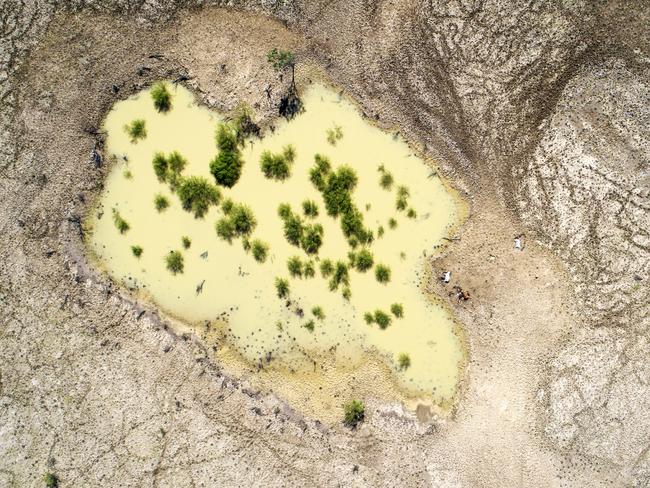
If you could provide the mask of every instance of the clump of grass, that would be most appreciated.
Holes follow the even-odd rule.
[[[387,172],[383,172],[380,177],[380,178],[379,182],[381,187],[386,190],[390,190],[391,189],[394,182],[394,179],[391,173]]]
[[[384,236],[385,230],[383,226],[379,226],[377,230],[377,237],[380,238]]]
[[[167,198],[163,195],[161,194],[157,194],[154,198],[154,204],[155,208],[158,212],[162,212],[168,208],[169,206],[169,202]]]
[[[146,125],[145,120],[141,119],[134,119],[130,124],[126,124],[124,127],[125,132],[128,134],[132,143],[137,143],[137,141],[145,138],[147,134],[146,129]]]
[[[273,154],[269,151],[264,151],[261,156],[260,165],[262,171],[266,178],[282,181],[291,176],[291,167],[295,159],[295,150],[292,145],[288,145],[283,148],[282,153]]]
[[[343,421],[344,425],[353,429],[363,422],[365,418],[365,407],[363,403],[358,400],[354,399],[344,405],[344,416]]]
[[[337,290],[342,283],[345,287],[349,285],[349,274],[347,265],[341,261],[337,261],[336,265],[334,267],[332,276],[329,283],[329,289],[332,291]]]
[[[396,208],[398,211],[402,211],[406,209],[408,205],[408,198],[410,194],[408,188],[404,186],[399,186],[397,192]]]
[[[399,370],[405,370],[409,368],[411,364],[410,354],[403,352],[398,355],[397,363],[398,362]]]
[[[244,238],[242,241],[242,247],[247,254],[251,249],[252,246],[250,241],[248,238]]]
[[[345,286],[342,291],[342,295],[345,300],[349,301],[351,297],[351,290],[349,286]]]
[[[179,251],[175,250],[168,253],[165,257],[165,261],[167,269],[173,274],[175,275],[183,272],[184,268],[184,259],[182,253]]]
[[[314,320],[310,320],[304,324],[303,327],[307,329],[308,331],[313,333],[315,328],[315,324]]]
[[[114,224],[120,233],[120,234],[124,234],[130,229],[130,225],[122,218],[119,212],[115,209],[112,210]]]
[[[373,323],[374,323],[374,317],[373,313],[369,312],[365,312],[367,313],[364,313],[364,321],[369,325]]]
[[[43,481],[45,484],[46,488],[58,488],[59,484],[59,480],[57,476],[50,472],[46,472],[43,477]]]
[[[191,239],[187,236],[182,236],[181,241],[182,245],[184,249],[189,249],[191,246]]]
[[[391,323],[391,317],[386,313],[379,309],[374,312],[373,320],[378,325],[380,329],[385,330]]]
[[[305,263],[304,264],[303,269],[303,273],[305,277],[306,278],[313,278],[315,275],[315,269],[313,261],[309,261]]]
[[[333,274],[334,270],[334,266],[331,260],[329,259],[324,259],[320,264],[320,268],[321,274],[323,278],[327,278],[331,276]]]
[[[237,135],[231,126],[222,123],[218,125],[216,136],[216,143],[220,153],[210,162],[210,171],[218,184],[230,188],[236,184],[240,177],[243,164],[243,160],[238,145]]]
[[[336,125],[332,128],[328,129],[326,133],[327,135],[327,139],[328,143],[334,146],[335,146],[338,141],[343,137],[343,132],[341,127],[337,125]]]
[[[316,306],[312,308],[312,313],[317,319],[321,321],[325,319],[325,314],[322,307],[320,306]]]
[[[127,169],[125,171],[124,169],[123,176],[127,179],[132,179],[133,176],[131,171]]]
[[[404,314],[404,309],[402,304],[397,303],[393,303],[390,308],[391,309],[391,313],[397,318],[403,318]]]
[[[322,244],[324,231],[322,226],[319,223],[314,225],[308,225],[304,226],[302,234],[301,242],[301,246],[307,254],[317,254]]]
[[[417,214],[415,210],[411,207],[410,207],[407,212],[407,217],[413,219],[415,219],[417,216]]]
[[[232,240],[235,236],[235,229],[234,224],[228,217],[219,219],[216,223],[215,229],[218,236],[222,239],[228,242],[232,242]]]
[[[389,228],[391,229],[395,229],[397,226],[397,222],[395,218],[390,218],[388,221]]]
[[[152,163],[154,171],[159,181],[168,183],[174,190],[177,187],[181,178],[181,173],[187,165],[187,160],[179,153],[176,151],[172,151],[167,157],[162,153],[159,152],[155,153]]]
[[[268,244],[267,244],[260,240],[257,239],[252,242],[251,247],[253,256],[256,261],[262,263],[266,261],[268,253],[269,248]]]
[[[319,214],[317,203],[312,200],[305,200],[302,204],[303,212],[305,216],[313,218],[317,217]]]
[[[234,237],[249,237],[257,225],[257,222],[252,211],[248,206],[241,204],[233,204],[226,216],[218,220],[216,224],[216,229],[218,236],[230,243]]]
[[[281,203],[278,208],[278,214],[284,223],[284,236],[291,245],[300,246],[303,237],[304,225],[300,217],[292,212],[290,205],[286,203]]]
[[[221,209],[224,214],[229,216],[234,206],[234,202],[229,198],[226,198],[228,199],[223,200],[221,205]]]
[[[385,265],[381,264],[377,264],[375,267],[375,277],[377,281],[384,284],[389,282],[391,277],[391,271],[389,267]]]
[[[290,289],[288,280],[283,278],[275,277],[275,285],[277,296],[280,298],[286,298],[289,294]]]
[[[361,272],[365,272],[373,266],[374,262],[373,256],[371,252],[367,249],[361,249],[356,255],[355,263],[354,264],[356,269]]]
[[[293,277],[298,277],[302,278],[303,274],[303,264],[301,260],[298,256],[291,256],[287,262],[287,266],[289,273]]]
[[[203,218],[211,205],[217,205],[221,197],[221,194],[218,188],[210,183],[206,178],[198,176],[192,176],[182,179],[178,187],[177,192],[183,209],[194,214],[194,218]]]
[[[132,253],[136,258],[140,258],[143,252],[143,248],[141,246],[137,245],[132,245],[131,248]]]
[[[259,137],[260,130],[259,126],[253,121],[254,111],[246,102],[240,102],[235,109],[232,120],[236,135],[239,144],[243,144],[245,138],[251,135],[258,135]]]
[[[164,82],[158,82],[152,87],[151,91],[151,95],[154,102],[155,109],[159,112],[168,112],[171,108],[171,95]]]
[[[363,222],[363,217],[352,201],[352,193],[359,179],[353,169],[348,166],[340,166],[336,171],[332,171],[330,161],[320,155],[315,155],[315,166],[310,169],[310,180],[321,193],[323,197],[327,214],[333,217],[341,217],[341,227],[345,236],[350,242],[353,240],[358,243],[370,243],[373,238],[372,232],[365,229]]]

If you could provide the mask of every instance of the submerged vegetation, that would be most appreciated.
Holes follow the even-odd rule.
[[[343,423],[347,426],[354,429],[365,419],[365,408],[363,403],[358,400],[354,399],[344,405],[344,416]]]
[[[159,112],[168,112],[171,108],[171,95],[164,82],[158,82],[152,87],[151,92],[151,96],[153,100],[155,108]]]
[[[240,177],[243,164],[236,131],[233,127],[224,123],[218,125],[216,136],[216,142],[219,153],[210,163],[210,171],[218,184],[230,188],[236,184]]]
[[[260,165],[262,171],[267,178],[281,181],[287,179],[291,174],[291,167],[295,159],[295,149],[290,145],[284,147],[281,153],[274,154],[269,151],[264,151],[261,156]]]
[[[179,251],[174,250],[169,252],[165,257],[165,263],[168,270],[174,275],[180,273],[184,272],[184,259],[182,253]]]
[[[141,119],[134,119],[131,123],[124,126],[124,129],[130,137],[131,142],[135,143],[140,140],[145,138],[147,134],[146,129],[146,125],[145,120]]]

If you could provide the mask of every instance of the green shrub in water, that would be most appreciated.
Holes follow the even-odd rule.
[[[391,317],[386,313],[381,310],[376,310],[374,313],[374,322],[378,323],[379,328],[383,330],[387,328],[391,323]]]
[[[184,269],[184,259],[180,251],[174,250],[167,254],[165,258],[166,268],[173,274],[182,273]]]
[[[302,236],[301,241],[301,245],[304,251],[308,254],[317,254],[322,244],[323,232],[324,234],[323,227],[319,224],[314,225],[308,225],[303,228]]]
[[[358,271],[363,272],[367,271],[369,269],[373,266],[374,262],[372,253],[368,249],[363,249],[357,253],[355,261],[355,267]]]
[[[302,221],[298,215],[290,214],[284,221],[284,235],[288,242],[292,245],[296,246],[300,246],[303,236],[304,229]]]
[[[334,266],[331,260],[330,259],[326,259],[322,261],[321,260],[320,267],[321,274],[323,278],[327,278],[331,276],[333,274],[334,270]]]
[[[317,203],[312,200],[305,200],[302,204],[303,212],[305,216],[313,218],[317,217],[319,213]]]
[[[288,259],[287,266],[289,272],[292,277],[298,277],[302,278],[303,274],[303,264],[298,256],[293,256]]]
[[[236,234],[234,224],[229,217],[225,217],[217,220],[215,227],[217,235],[222,239],[231,243]]]
[[[145,138],[147,134],[146,129],[146,122],[142,119],[134,119],[130,124],[126,124],[124,127],[125,132],[128,134],[132,143],[136,143],[137,141]]]
[[[120,233],[120,234],[124,234],[125,233],[130,229],[130,225],[122,218],[119,212],[115,209],[112,210],[113,216],[113,220],[116,227]]]
[[[151,91],[151,95],[154,102],[155,109],[159,112],[168,112],[171,108],[171,95],[167,88],[166,84],[163,82],[158,82],[152,87]]]
[[[380,177],[380,185],[383,189],[387,190],[391,189],[394,182],[394,180],[392,174],[388,172],[384,172]]]
[[[411,364],[411,360],[409,354],[404,352],[398,355],[398,365],[400,370],[405,370],[409,368]]]
[[[239,179],[243,163],[238,145],[237,135],[233,128],[224,123],[218,125],[216,136],[216,140],[219,153],[210,163],[210,171],[218,184],[229,188],[235,185]]]
[[[290,145],[284,147],[282,152],[278,154],[274,154],[269,151],[264,151],[261,156],[260,165],[262,171],[266,178],[277,180],[286,180],[291,174],[291,167],[295,158],[295,149]]]
[[[365,408],[363,403],[358,400],[354,399],[344,405],[344,417],[343,422],[346,426],[354,429],[362,422],[364,421],[365,415]]]
[[[349,284],[349,277],[348,268],[346,264],[338,260],[334,268],[332,277],[329,283],[329,289],[332,291],[337,290],[341,284],[348,286]]]
[[[398,303],[395,303],[391,305],[391,313],[397,318],[402,318],[404,315],[404,310],[403,305]]]
[[[256,239],[252,243],[251,247],[253,256],[256,261],[262,263],[266,261],[268,253],[269,246],[265,243],[260,240]]]
[[[191,176],[187,178],[182,178],[180,184],[177,189],[177,193],[181,202],[183,209],[194,214],[194,218],[202,218],[208,210],[211,205],[217,205],[221,197],[219,189],[210,183],[206,178],[198,176]]]
[[[310,332],[314,332],[315,327],[315,323],[314,320],[310,320],[304,324],[303,327],[307,329]]]
[[[316,306],[312,308],[312,313],[317,319],[321,321],[325,319],[325,314],[322,307],[320,306]]]
[[[377,281],[381,283],[386,283],[390,281],[391,275],[391,271],[389,267],[385,265],[381,264],[377,264],[375,268],[375,276]]]
[[[286,298],[289,294],[289,281],[283,278],[276,277],[275,282],[276,292],[278,297],[281,298]]]
[[[157,211],[161,212],[165,210],[169,207],[169,202],[167,198],[161,194],[157,194],[154,198],[154,205]]]
[[[305,277],[306,278],[313,278],[315,275],[315,269],[313,261],[309,261],[305,263],[304,262],[303,273]]]
[[[328,129],[326,133],[327,135],[327,139],[328,143],[334,146],[335,146],[338,141],[343,137],[343,132],[341,127],[336,125],[332,128]]]

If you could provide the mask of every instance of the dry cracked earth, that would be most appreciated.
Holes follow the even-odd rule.
[[[43,473],[55,472],[61,486],[180,487],[209,486],[645,487],[650,485],[650,8],[648,1],[425,0],[95,1],[1,0],[0,11],[0,487],[43,486]],[[293,50],[298,58],[298,84],[306,85],[312,76],[324,76],[356,99],[365,115],[384,127],[396,129],[437,160],[441,171],[471,204],[470,216],[442,256],[430,263],[436,273],[452,269],[453,282],[472,292],[470,301],[458,303],[449,287],[437,282],[429,286],[448,300],[466,330],[470,359],[452,415],[424,419],[378,398],[367,398],[367,421],[355,431],[303,414],[271,393],[254,388],[248,378],[228,376],[197,336],[175,333],[153,308],[137,303],[86,263],[81,223],[107,175],[97,130],[109,106],[159,78],[181,79],[208,105],[228,112],[242,99],[254,106],[261,121],[272,121],[282,85],[265,61],[265,53],[274,46]],[[513,237],[523,235],[524,251],[513,250]],[[271,104],[263,88],[272,85]]]

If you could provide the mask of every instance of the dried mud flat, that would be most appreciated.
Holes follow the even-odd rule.
[[[415,1],[395,2],[235,2],[230,7],[87,1],[62,10],[46,2],[7,1],[2,5],[0,139],[0,417],[0,486],[39,486],[45,471],[55,472],[64,486],[580,486],[646,486],[650,484],[649,235],[650,9],[646,2],[533,2]],[[440,162],[442,170],[472,204],[471,216],[443,257],[432,263],[435,273],[451,268],[454,282],[473,293],[470,301],[459,303],[440,282],[430,286],[449,301],[467,329],[471,361],[454,414],[446,420],[424,419],[369,398],[367,422],[355,433],[299,415],[277,397],[252,390],[246,381],[225,376],[198,338],[172,334],[152,309],[141,309],[85,264],[79,224],[100,188],[107,169],[91,157],[99,124],[110,106],[156,79],[184,77],[206,104],[227,111],[243,98],[267,121],[274,115],[263,88],[271,81],[275,102],[280,88],[264,57],[274,45],[293,49],[300,59],[299,84],[322,72],[356,99],[366,115],[385,127],[396,127]],[[524,233],[524,252],[513,250],[513,237]]]

